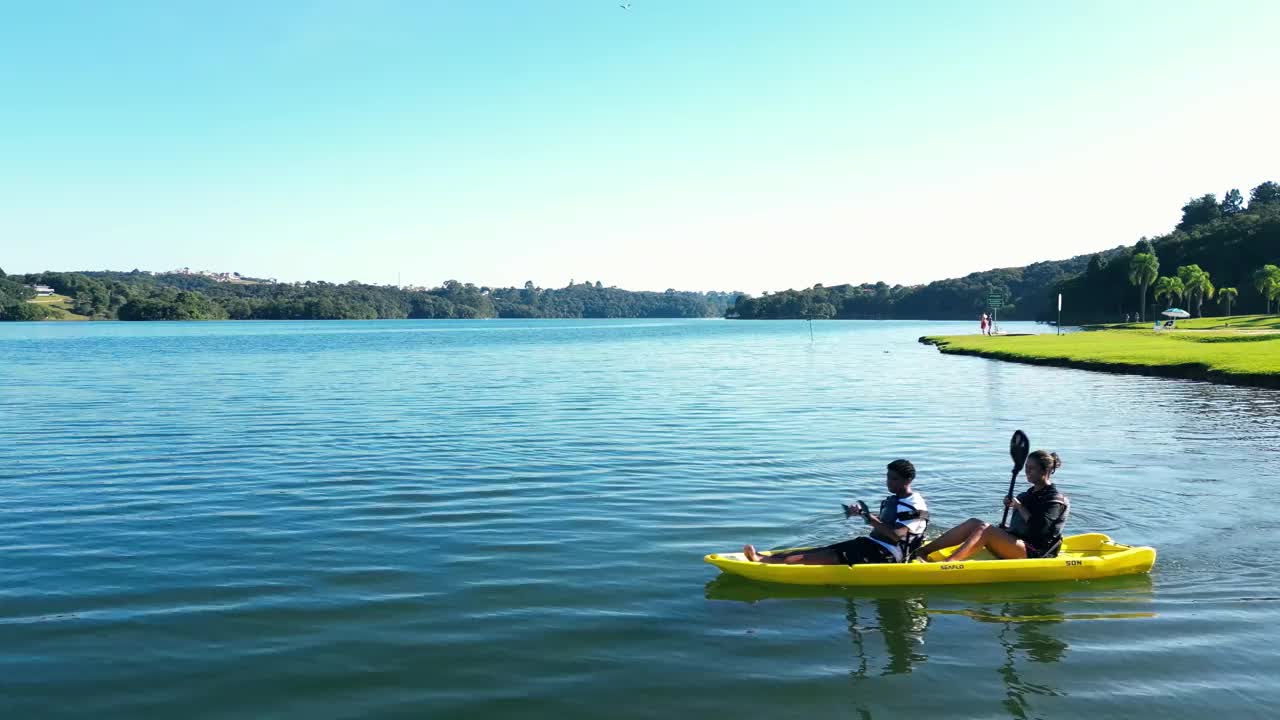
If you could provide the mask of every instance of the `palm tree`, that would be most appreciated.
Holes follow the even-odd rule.
[[[1253,276],[1255,287],[1264,298],[1266,302],[1266,314],[1271,314],[1271,301],[1280,291],[1280,268],[1275,265],[1269,264],[1257,270]]]
[[[1231,305],[1235,298],[1238,297],[1238,290],[1233,287],[1225,287],[1218,290],[1218,295],[1219,303],[1225,304],[1227,317],[1231,317]]]
[[[1193,299],[1195,292],[1194,288],[1196,275],[1203,270],[1197,265],[1178,266],[1177,275],[1183,286],[1187,302],[1191,310],[1194,310],[1194,304]]]
[[[1159,262],[1155,255],[1147,253],[1137,253],[1131,257],[1129,268],[1129,283],[1140,287],[1139,314],[1141,323],[1145,321],[1144,313],[1148,288],[1158,278]]]
[[[1198,316],[1203,317],[1202,308],[1203,302],[1206,297],[1212,298],[1214,293],[1214,287],[1210,279],[1210,275],[1197,264],[1178,267],[1178,275],[1182,282],[1186,292],[1188,303],[1193,305]]]
[[[1163,297],[1173,301],[1180,300],[1185,291],[1184,285],[1180,279],[1176,277],[1161,277],[1154,283],[1154,297],[1158,301]]]
[[[1203,317],[1203,311],[1202,307],[1203,303],[1206,298],[1211,299],[1215,296],[1216,290],[1215,286],[1211,282],[1209,274],[1206,272],[1199,279],[1199,284],[1197,298],[1197,311],[1200,317]]]

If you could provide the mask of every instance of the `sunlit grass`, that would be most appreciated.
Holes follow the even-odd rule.
[[[1142,373],[1146,368],[1170,371],[1157,373],[1231,381],[1270,375],[1280,381],[1280,334],[1217,332],[1153,332],[1148,325],[1146,333],[1129,330],[1113,330],[1071,333],[1062,335],[998,336],[967,335],[930,338],[945,353],[972,354],[1004,360],[1086,367],[1097,369]],[[1269,326],[1260,321],[1252,321],[1249,328],[1264,329]],[[1265,321],[1280,322],[1276,317],[1267,317]]]

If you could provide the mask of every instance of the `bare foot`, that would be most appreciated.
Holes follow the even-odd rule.
[[[748,561],[755,562],[760,562],[760,556],[752,544],[746,544],[743,549],[743,553]]]

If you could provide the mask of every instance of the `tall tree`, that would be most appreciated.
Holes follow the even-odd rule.
[[[1159,268],[1159,262],[1154,255],[1146,253],[1137,253],[1131,257],[1129,268],[1129,281],[1140,288],[1139,303],[1139,313],[1140,321],[1145,321],[1145,308],[1148,289],[1151,283],[1155,281],[1158,276]]]
[[[1266,181],[1251,190],[1249,209],[1254,210],[1263,205],[1280,204],[1280,185],[1273,181]]]
[[[1158,302],[1161,298],[1165,298],[1173,302],[1180,300],[1184,292],[1184,287],[1182,281],[1176,277],[1160,277],[1155,283],[1153,287],[1153,295]]]
[[[1197,226],[1204,225],[1221,216],[1222,212],[1214,194],[1210,193],[1190,200],[1182,208],[1182,219],[1176,229],[1185,231]]]
[[[1271,314],[1271,301],[1280,289],[1280,268],[1272,264],[1267,264],[1255,271],[1253,278],[1255,286],[1266,302],[1266,314]]]
[[[1178,277],[1182,282],[1188,301],[1195,309],[1198,316],[1202,317],[1202,306],[1205,298],[1213,296],[1214,290],[1209,273],[1205,272],[1197,263],[1178,267]]]
[[[1225,304],[1227,317],[1231,317],[1231,307],[1232,303],[1238,295],[1238,290],[1233,287],[1225,287],[1218,290],[1218,299],[1220,304]]]
[[[1221,214],[1225,216],[1229,216],[1237,214],[1244,210],[1243,197],[1238,189],[1234,188],[1226,193],[1220,207]]]

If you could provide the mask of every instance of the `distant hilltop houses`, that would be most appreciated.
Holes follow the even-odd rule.
[[[48,286],[40,284],[27,286],[36,293],[37,297],[46,297],[55,294],[55,290]]]
[[[237,272],[213,272],[202,270],[192,270],[187,266],[170,271],[169,274],[206,277],[218,282],[250,284],[259,283],[277,283],[276,278],[252,278],[241,275]]]

